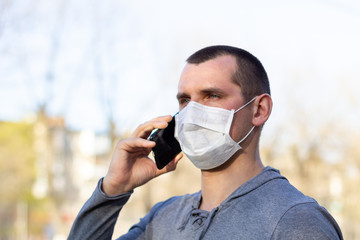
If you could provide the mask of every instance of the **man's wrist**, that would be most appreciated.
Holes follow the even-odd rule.
[[[105,176],[102,181],[101,184],[100,188],[103,193],[109,197],[118,195],[126,193],[132,192],[132,189],[129,189],[124,186],[122,187],[121,185],[117,184],[113,184],[111,180],[110,180]]]

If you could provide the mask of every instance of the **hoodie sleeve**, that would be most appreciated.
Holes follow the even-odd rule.
[[[316,203],[304,203],[296,205],[291,208],[286,212],[278,223],[275,229],[271,239],[293,239],[297,240],[304,239],[320,239],[318,240],[327,239],[339,239],[343,239],[341,231],[337,223],[332,217],[324,208],[320,206]]]
[[[111,239],[113,233],[114,227],[118,217],[119,213],[130,197],[133,192],[130,192],[114,196],[107,196],[101,189],[102,179],[100,179],[98,183],[97,187],[91,197],[84,205],[80,211],[74,222],[69,235],[67,238],[71,240],[76,239]]]

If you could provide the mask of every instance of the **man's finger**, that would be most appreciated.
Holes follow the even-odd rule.
[[[150,121],[144,123],[140,125],[139,126],[134,132],[132,135],[132,137],[134,137],[147,138],[154,129],[159,129],[166,128],[168,124],[168,122],[172,119],[171,115],[166,115],[168,116],[164,116],[158,117]]]
[[[175,170],[179,161],[180,161],[183,156],[182,152],[181,154],[180,152],[173,160],[168,163],[165,167],[160,170],[158,170],[158,172],[157,176],[158,176],[165,173],[170,172]]]
[[[117,149],[121,149],[126,151],[129,152],[135,152],[141,150],[142,152],[144,148],[149,149],[153,148],[155,146],[155,142],[141,138],[131,138],[129,139],[123,140],[118,143],[117,148]]]

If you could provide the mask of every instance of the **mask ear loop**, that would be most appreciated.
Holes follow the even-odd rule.
[[[244,105],[234,112],[234,114],[242,109],[254,101],[257,97],[256,95],[254,98],[253,98],[248,102]],[[251,133],[254,129],[256,127],[254,126],[253,126],[250,131],[246,134],[246,136],[241,139],[237,144],[239,144],[245,140]]]
[[[251,103],[258,97],[256,96],[244,105],[235,111],[233,112],[235,113],[239,111],[244,108]]]
[[[251,133],[254,129],[255,127],[254,125],[248,133],[247,133],[245,137],[240,140],[237,144],[239,144],[245,140]]]

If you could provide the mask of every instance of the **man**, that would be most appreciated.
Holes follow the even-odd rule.
[[[189,57],[180,78],[178,89],[179,113],[176,117],[175,135],[181,146],[182,150],[201,172],[201,191],[194,194],[171,198],[154,206],[149,213],[130,229],[121,239],[342,239],[342,234],[337,224],[330,214],[313,199],[305,196],[297,190],[275,169],[263,166],[259,152],[259,141],[261,130],[271,113],[272,103],[267,75],[259,60],[244,50],[228,46],[212,46],[200,50]],[[92,196],[81,210],[72,228],[69,239],[111,239],[114,227],[118,214],[129,198],[133,190],[155,177],[174,170],[183,153],[178,154],[164,169],[158,170],[153,162],[147,157],[156,142],[147,140],[152,130],[165,128],[172,116],[165,116],[156,118],[139,126],[129,139],[120,141],[115,150],[107,175],[103,178]]]

